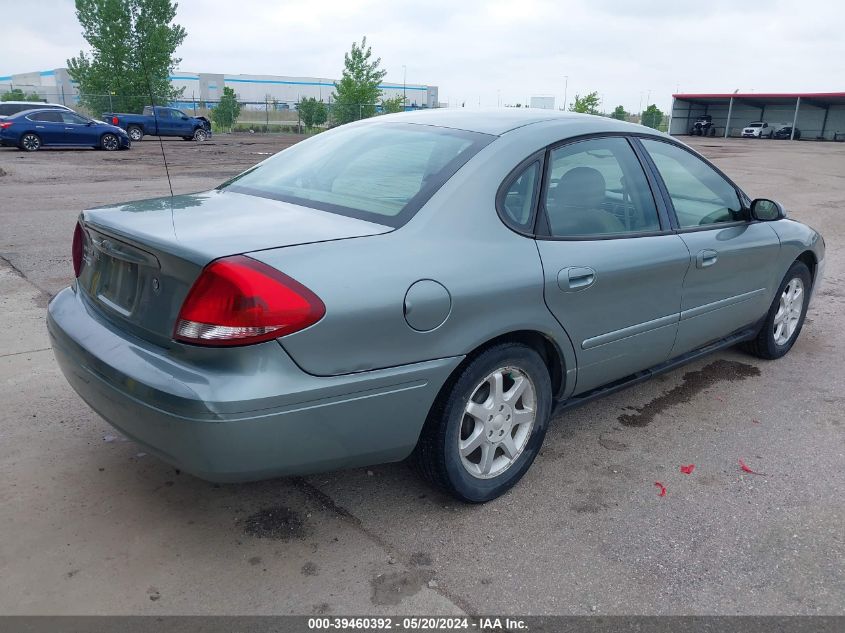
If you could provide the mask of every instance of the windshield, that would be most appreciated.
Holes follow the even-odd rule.
[[[344,127],[318,134],[289,148],[221,186],[228,190],[281,200],[396,227],[401,226],[465,163],[495,137],[484,134],[423,125],[395,123]]]
[[[758,122],[753,122],[749,124],[749,127],[762,127],[762,123]]]

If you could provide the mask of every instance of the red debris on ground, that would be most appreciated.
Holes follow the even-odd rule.
[[[659,497],[663,497],[665,496],[667,491],[665,487],[662,483],[658,482],[654,482],[654,485],[660,488],[660,491],[658,495]]]
[[[745,472],[751,474],[759,475],[763,475],[764,473],[759,472],[755,471],[748,466],[747,465],[741,457],[738,461],[741,469]]]
[[[692,473],[695,468],[695,464],[690,464],[688,465],[684,465],[680,466],[680,472],[688,475]]]

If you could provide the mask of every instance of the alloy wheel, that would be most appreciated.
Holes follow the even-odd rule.
[[[39,149],[41,145],[40,139],[37,135],[33,134],[27,134],[22,138],[21,143],[24,149],[28,151],[35,151]]]
[[[514,464],[526,446],[534,427],[537,403],[535,386],[525,372],[515,367],[502,367],[492,372],[476,386],[466,406],[458,440],[458,446],[462,464],[468,473],[477,478],[487,479],[499,476]]]
[[[791,279],[784,289],[779,300],[779,305],[773,321],[773,332],[775,343],[781,346],[786,344],[791,338],[795,332],[802,314],[804,299],[804,284],[800,278],[796,277]]]

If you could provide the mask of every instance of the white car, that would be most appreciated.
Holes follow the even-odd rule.
[[[6,101],[0,103],[0,118],[4,118],[25,110],[46,108],[73,111],[69,108],[60,104],[40,102],[41,101]]]
[[[772,138],[775,127],[764,121],[756,121],[750,123],[743,128],[741,136],[749,138]]]

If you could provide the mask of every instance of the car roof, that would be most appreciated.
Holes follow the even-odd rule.
[[[62,110],[76,114],[68,108],[64,108],[46,107],[41,106],[34,108],[24,110],[8,116],[7,118],[19,118],[30,115],[37,112],[50,112],[58,110]]]
[[[654,133],[653,129],[607,117],[569,112],[531,108],[477,109],[452,108],[421,109],[419,110],[379,116],[364,120],[360,124],[377,124],[381,122],[401,122],[450,128],[493,135],[501,135],[519,128],[543,122],[558,122],[572,128],[574,134],[582,134],[606,131],[619,131],[621,127],[629,131],[646,131]]]
[[[23,105],[29,105],[33,106],[32,109],[36,109],[40,108],[49,109],[61,108],[70,110],[70,108],[61,104],[53,103],[40,102],[24,101],[3,101],[2,104]]]

